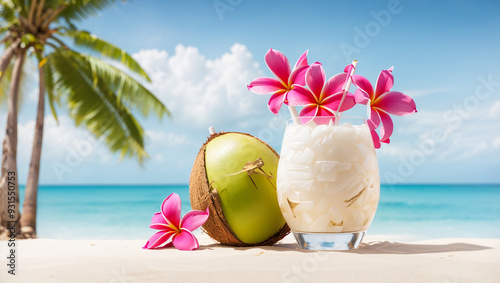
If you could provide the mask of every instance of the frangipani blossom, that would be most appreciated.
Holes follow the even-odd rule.
[[[209,216],[209,211],[208,206],[205,212],[197,210],[193,210],[189,212],[181,219],[181,201],[179,195],[172,193],[163,202],[161,206],[161,212],[156,212],[152,218],[150,228],[160,230],[151,237],[143,248],[146,249],[154,249],[173,246],[180,250],[196,250],[199,246],[198,241],[192,232],[205,223]],[[166,243],[170,238],[172,238],[172,242]]]
[[[309,67],[306,73],[305,79],[308,88],[300,85],[294,85],[294,93],[290,92],[287,97],[289,105],[294,106],[304,106],[300,112],[301,122],[305,124],[315,117],[334,116],[338,108],[344,92],[344,87],[348,74],[344,73],[337,74],[325,82],[326,78],[324,70],[321,64],[316,62]],[[355,103],[353,94],[347,93],[339,111],[345,111],[353,107]],[[314,120],[319,122],[319,119]]]
[[[368,119],[367,124],[371,134],[374,145],[375,148],[377,149],[381,147],[381,144],[379,136],[377,132],[376,133],[376,128],[372,121]]]
[[[249,90],[257,94],[268,94],[273,93],[268,103],[268,106],[272,113],[277,115],[282,105],[286,98],[288,93],[292,93],[295,85],[305,85],[305,73],[308,67],[307,58],[307,51],[302,54],[295,65],[293,70],[291,70],[290,64],[286,56],[277,50],[270,49],[265,56],[266,63],[269,68],[277,78],[258,78],[253,81],[247,86]]]
[[[379,142],[390,143],[390,137],[393,132],[393,123],[389,114],[404,116],[417,112],[415,103],[412,98],[400,92],[391,91],[394,81],[392,73],[393,67],[386,70],[382,70],[378,78],[375,89],[367,79],[358,75],[353,75],[353,82],[358,88],[354,94],[356,103],[365,104],[370,103],[370,113],[368,122],[374,136],[374,141],[376,148],[378,148],[375,139],[379,138],[374,130],[380,126],[380,136]]]

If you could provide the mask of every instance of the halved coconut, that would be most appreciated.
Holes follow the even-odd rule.
[[[235,132],[222,133],[212,133],[200,150],[193,167],[190,178],[190,197],[192,209],[205,210],[208,206],[210,210],[210,216],[206,223],[202,226],[208,235],[222,244],[234,246],[272,245],[287,235],[290,231],[281,213],[278,203],[276,192],[276,175],[279,156],[277,152],[261,140],[248,134]]]

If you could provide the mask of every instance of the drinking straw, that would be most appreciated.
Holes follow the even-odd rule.
[[[358,62],[356,61],[358,60],[353,60],[351,64],[353,65],[353,68],[352,68],[347,81],[346,82],[344,86],[344,90],[343,95],[340,102],[335,114],[335,117],[338,117],[335,122],[336,125],[339,125],[340,121],[339,111],[344,101],[349,89],[352,82],[352,76],[354,73]]]
[[[288,108],[290,112],[292,119],[295,124],[301,124],[298,113],[297,112],[296,107],[294,106],[290,106],[289,104]]]
[[[212,135],[216,134],[216,132],[213,126],[212,126],[210,127],[209,128],[209,133]]]

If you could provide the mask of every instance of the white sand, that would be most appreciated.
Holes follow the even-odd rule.
[[[200,235],[200,250],[189,252],[179,251],[173,248],[158,250],[142,250],[145,241],[115,240],[58,240],[42,239],[18,241],[18,263],[15,276],[7,274],[7,266],[3,262],[0,267],[0,282],[114,282],[118,283],[135,282],[346,282],[500,282],[500,239],[440,239],[410,243],[412,244],[374,241],[374,237],[367,237],[359,249],[347,252],[312,252],[299,250],[293,238],[289,236],[273,247],[234,248],[217,245],[205,235]],[[7,242],[0,242],[0,254],[2,261],[6,263]]]

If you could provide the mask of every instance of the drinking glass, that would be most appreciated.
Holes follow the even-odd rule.
[[[342,117],[340,123],[336,125],[334,117],[320,117],[306,124],[288,121],[283,140],[277,174],[277,192],[280,208],[300,247],[311,250],[347,250],[357,248],[373,219],[378,206],[380,191],[380,182],[377,158],[370,131],[364,118]]]

